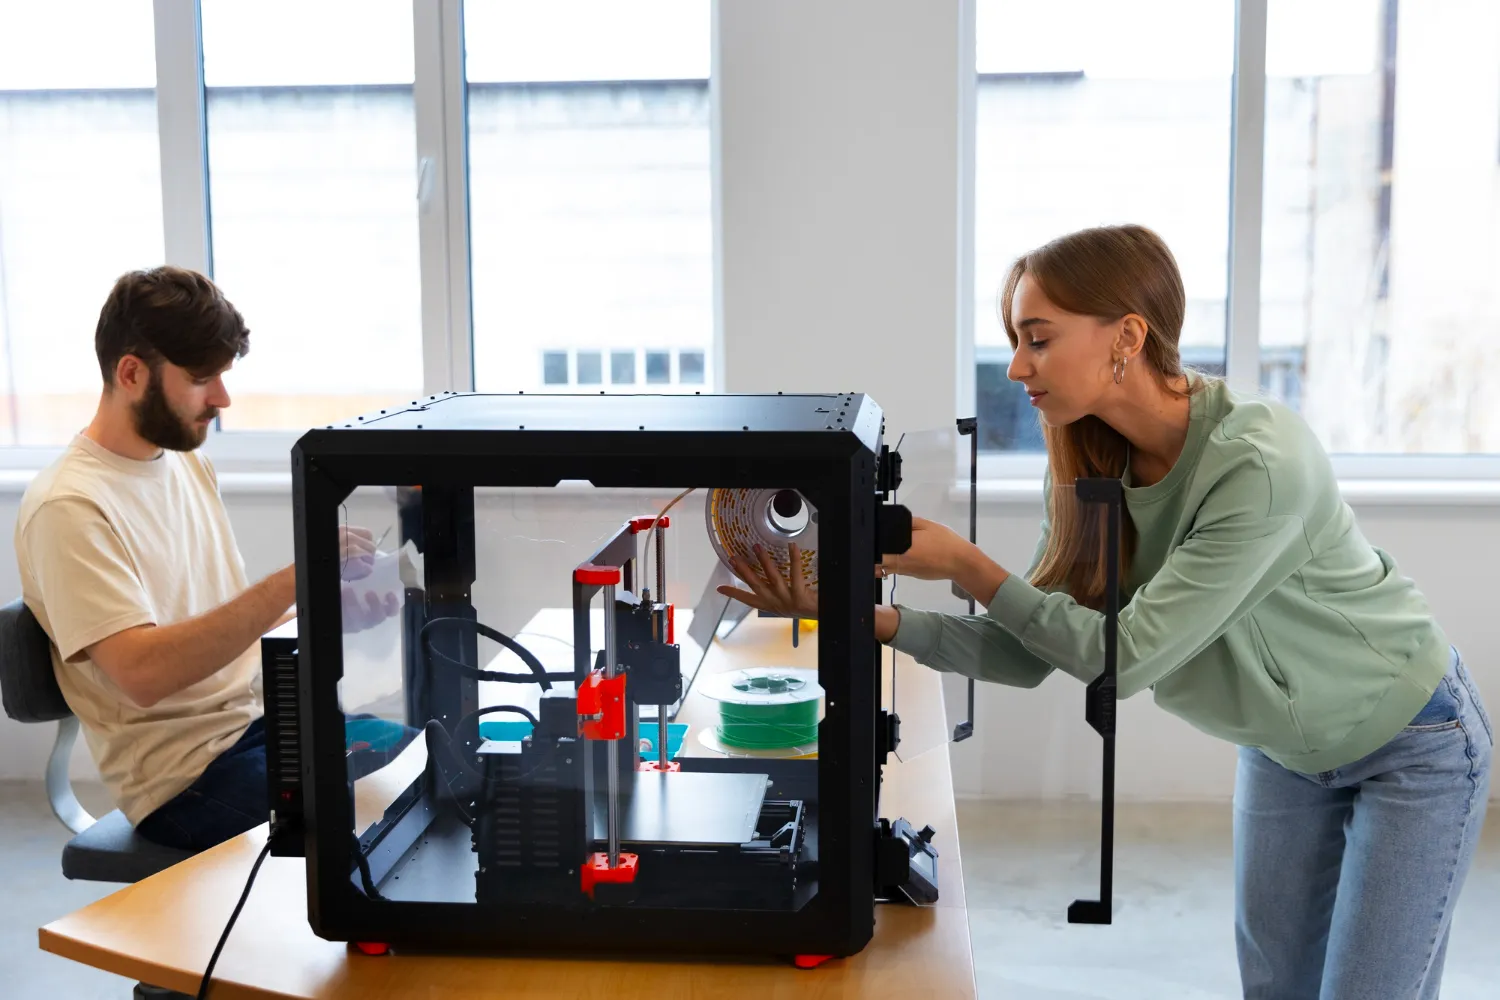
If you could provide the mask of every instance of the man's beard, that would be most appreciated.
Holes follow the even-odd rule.
[[[132,407],[136,433],[152,445],[168,450],[186,452],[194,450],[203,444],[209,428],[184,421],[170,406],[165,396],[158,373],[151,372],[145,396]],[[210,419],[217,416],[217,409],[210,407],[199,417]]]

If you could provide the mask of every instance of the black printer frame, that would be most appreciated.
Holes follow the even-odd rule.
[[[442,949],[608,953],[685,953],[840,956],[856,953],[870,941],[874,925],[874,837],[878,808],[879,653],[873,632],[882,418],[878,405],[861,395],[690,398],[642,397],[640,428],[623,428],[617,415],[595,428],[572,413],[546,429],[558,398],[447,394],[302,436],[292,452],[298,621],[296,707],[281,706],[281,719],[294,718],[300,780],[295,800],[282,794],[278,837],[299,842],[307,862],[308,917],[314,932],[325,939]],[[819,510],[819,678],[826,695],[816,768],[818,890],[801,909],[682,909],[617,906],[501,908],[471,903],[393,901],[368,895],[359,887],[338,683],[343,670],[338,529],[342,504],[358,486],[422,486],[425,575],[421,616],[473,614],[469,590],[475,579],[474,488],[549,488],[564,480],[587,480],[601,488],[794,488]],[[408,713],[419,719],[474,710],[474,682],[450,673],[408,700]],[[401,841],[420,836],[432,807],[421,777],[403,796],[404,813],[388,812],[386,856],[401,852]],[[447,652],[475,664],[474,635],[466,629]],[[693,407],[712,408],[711,430],[690,429]],[[469,409],[445,424],[443,409],[461,401]],[[477,405],[489,415],[478,428],[472,415]],[[410,603],[405,634],[414,633]],[[786,414],[806,414],[801,427]]]

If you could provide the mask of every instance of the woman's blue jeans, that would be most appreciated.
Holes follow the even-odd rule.
[[[1246,1000],[1429,1000],[1437,997],[1453,912],[1479,839],[1488,797],[1493,731],[1475,687],[1455,650],[1451,667],[1426,707],[1388,744],[1365,758],[1333,771],[1307,775],[1285,769],[1254,748],[1240,749],[1235,796],[1236,941],[1243,989]]]

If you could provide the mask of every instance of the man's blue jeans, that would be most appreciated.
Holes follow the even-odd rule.
[[[262,719],[256,719],[233,745],[219,755],[187,789],[145,818],[136,828],[140,834],[157,843],[192,852],[202,851],[268,821],[269,816],[265,727]],[[346,716],[349,777],[350,782],[385,765],[398,754],[418,732],[368,715]]]
[[[1253,748],[1240,750],[1235,796],[1236,936],[1243,991],[1247,1000],[1430,1000],[1438,995],[1452,915],[1478,841],[1488,797],[1493,731],[1476,689],[1455,650],[1452,665],[1426,707],[1390,743],[1352,765],[1310,776],[1286,770]]]

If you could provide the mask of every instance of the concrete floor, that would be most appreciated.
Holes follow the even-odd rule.
[[[960,801],[958,811],[978,994],[982,1000],[1229,1000],[1241,997],[1233,941],[1231,814],[1229,805],[1131,804],[1117,810],[1113,926],[1068,925],[1066,905],[1077,897],[1098,898],[1098,806],[1089,804]],[[1488,823],[1481,851],[1462,895],[1446,964],[1442,1000],[1491,1000],[1500,994],[1500,952],[1494,939],[1500,924],[1500,821]]]
[[[959,815],[979,997],[987,1000],[1230,1000],[1240,996],[1233,948],[1229,814],[1226,805],[1131,805],[1120,808],[1117,834],[1115,924],[1105,927],[1067,925],[1064,912],[1072,899],[1097,893],[1097,806],[1067,803],[1033,804],[962,801]],[[107,893],[113,887],[66,881],[57,869],[66,834],[49,812],[39,783],[0,782],[0,957],[5,998],[55,997],[70,1000],[127,1000],[131,988],[124,980],[45,954],[37,948],[36,928]],[[1494,928],[1500,927],[1500,824],[1490,823],[1484,847],[1464,894],[1448,959],[1443,1000],[1486,1000],[1500,990],[1500,950],[1494,946]],[[98,789],[85,789],[85,804],[97,808]]]

